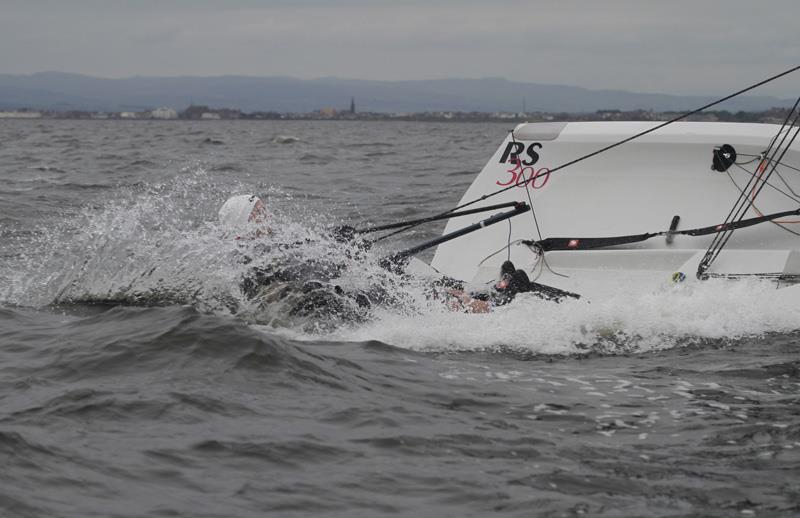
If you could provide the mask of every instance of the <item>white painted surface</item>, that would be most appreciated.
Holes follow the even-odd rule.
[[[674,215],[680,215],[678,230],[708,226],[723,222],[740,193],[727,174],[711,170],[713,148],[730,143],[737,150],[738,162],[745,162],[765,150],[779,129],[778,125],[686,122],[674,124],[553,174],[544,188],[530,190],[543,238],[554,237],[582,238],[615,236],[667,230]],[[547,252],[547,262],[555,271],[571,275],[567,280],[545,270],[539,281],[575,291],[602,294],[610,285],[636,278],[638,283],[653,284],[669,280],[673,272],[686,268],[705,251],[713,236],[700,237],[676,236],[671,246],[661,237],[608,250]],[[532,145],[539,156],[533,169],[552,168],[656,125],[647,121],[520,125],[514,132],[515,139],[527,148]],[[709,272],[715,273],[800,273],[800,238],[769,222],[737,231]],[[431,265],[441,272],[457,278],[481,282],[495,275],[506,255],[505,251],[481,263],[488,255],[507,245],[509,224],[501,223],[439,246]],[[497,190],[512,179],[512,164],[499,162],[512,138],[508,136],[466,192],[461,204]],[[766,185],[756,200],[756,207],[763,213],[798,209],[798,203]],[[538,238],[530,212],[511,219],[511,240]],[[775,174],[769,182],[785,191],[800,193],[800,172],[778,168],[788,186]],[[516,187],[472,207],[510,201],[528,201],[525,187]],[[511,258],[519,267],[532,268],[537,258],[526,246],[511,246]],[[501,211],[450,219],[444,232],[451,232]],[[796,167],[800,166],[800,142],[796,142],[782,162]],[[734,165],[727,171],[742,188],[751,175]],[[695,279],[696,261],[693,270],[684,272],[690,281]],[[758,162],[742,165],[753,173]],[[787,224],[788,228],[800,232],[800,224]],[[531,161],[531,157],[524,151],[519,158]],[[759,216],[751,209],[745,217]]]

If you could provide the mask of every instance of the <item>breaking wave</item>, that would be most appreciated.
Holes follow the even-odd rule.
[[[138,189],[116,193],[98,203],[86,205],[77,215],[62,215],[39,227],[28,240],[19,242],[18,253],[0,277],[8,277],[8,287],[1,296],[6,303],[35,307],[76,304],[154,306],[189,304],[203,311],[233,314],[249,322],[279,327],[299,327],[310,333],[365,320],[372,304],[361,304],[337,293],[369,292],[375,285],[406,299],[414,294],[404,289],[409,283],[379,266],[380,252],[366,252],[354,243],[342,243],[330,236],[337,222],[308,208],[306,203],[277,189],[267,189],[266,198],[271,212],[269,235],[236,237],[217,223],[217,209],[229,195],[256,190],[251,186],[236,184],[218,185],[202,170],[191,171],[165,184],[142,185]],[[300,291],[292,287],[334,294],[308,307],[304,306]],[[247,288],[254,276],[268,277],[269,285],[264,289]],[[285,271],[294,271],[297,278],[283,279]]]
[[[718,345],[734,340],[774,333],[790,333],[800,328],[800,307],[787,305],[776,296],[774,284],[756,281],[727,282],[722,280],[712,280],[700,284],[676,285],[665,283],[660,289],[645,293],[633,293],[621,289],[602,300],[568,300],[555,304],[527,294],[520,295],[514,303],[482,315],[450,312],[440,306],[431,305],[427,311],[413,315],[398,315],[383,311],[374,321],[356,329],[342,329],[331,335],[330,339],[359,341],[375,339],[406,348],[425,351],[480,351],[554,355],[593,353],[610,354],[647,352],[705,343],[711,341]]]
[[[404,348],[428,351],[513,351],[517,354],[639,353],[714,340],[728,340],[799,329],[800,307],[788,307],[775,297],[774,285],[746,281],[734,282],[714,281],[691,285],[666,284],[660,290],[635,294],[621,290],[601,300],[552,303],[522,294],[515,303],[485,315],[453,313],[441,301],[430,297],[429,279],[401,277],[379,266],[385,250],[364,251],[356,244],[339,242],[330,237],[330,229],[338,224],[303,198],[294,197],[278,189],[228,182],[223,185],[212,180],[203,169],[193,169],[167,182],[114,190],[106,199],[86,205],[76,214],[63,214],[18,239],[17,254],[0,271],[8,286],[0,294],[6,304],[34,307],[54,305],[123,305],[146,306],[190,305],[204,312],[233,315],[264,330],[300,340],[381,341]],[[270,236],[236,240],[216,223],[216,210],[229,195],[253,191],[263,193],[272,212]],[[302,279],[300,290],[292,289],[280,278],[263,289],[247,290],[247,281],[255,271],[275,273],[276,265],[283,270],[296,270]],[[366,303],[342,294],[363,293]],[[319,295],[313,304],[307,304],[309,290]],[[383,295],[373,295],[377,286]]]

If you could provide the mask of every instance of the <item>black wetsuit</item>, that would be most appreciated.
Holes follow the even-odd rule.
[[[580,298],[579,295],[542,284],[531,281],[524,270],[516,269],[511,261],[505,261],[501,267],[501,278],[491,290],[472,294],[473,298],[489,302],[494,306],[501,306],[512,302],[519,293],[531,293],[543,299],[551,301],[558,302],[567,297],[572,298]]]
[[[372,281],[366,289],[351,289],[343,287],[338,280],[347,268],[347,264],[327,259],[295,257],[290,256],[277,259],[270,263],[250,267],[240,284],[241,290],[245,297],[264,305],[279,302],[285,304],[289,316],[333,318],[338,320],[359,321],[368,318],[369,310],[375,305],[389,306],[402,304],[401,295],[391,292],[383,283]]]

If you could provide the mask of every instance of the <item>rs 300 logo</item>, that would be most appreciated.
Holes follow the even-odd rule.
[[[519,156],[524,150],[527,155],[529,157],[521,162],[525,166],[531,166],[537,162],[540,157],[536,150],[542,148],[542,144],[537,142],[531,144],[526,148],[523,143],[513,141],[508,143],[500,159],[500,163],[516,163]]]
[[[537,169],[532,166],[538,162],[540,156],[536,149],[542,149],[542,144],[537,142],[531,144],[526,147],[523,143],[513,141],[509,142],[501,156],[499,163],[509,164],[513,164],[512,168],[505,171],[511,176],[504,182],[497,180],[496,185],[505,187],[515,184],[520,188],[524,188],[528,185],[535,189],[540,189],[544,187],[549,180],[551,170],[545,167]],[[520,155],[524,152],[528,157],[521,160]]]

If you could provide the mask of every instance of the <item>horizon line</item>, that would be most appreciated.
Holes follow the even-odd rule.
[[[43,70],[29,73],[0,73],[0,76],[33,77],[38,75],[55,74],[83,77],[100,80],[117,81],[136,79],[209,79],[232,78],[263,79],[276,79],[313,82],[329,80],[374,83],[404,83],[458,81],[502,81],[510,84],[576,88],[590,92],[616,92],[649,95],[658,95],[670,97],[695,98],[714,97],[718,94],[682,94],[633,90],[628,90],[620,88],[594,88],[572,84],[558,83],[544,83],[516,80],[498,76],[472,77],[458,77],[415,79],[371,79],[331,76],[323,76],[311,78],[303,78],[286,75],[261,75],[239,74],[201,75],[184,74],[176,75],[155,75],[139,74],[117,77],[112,77],[76,72],[68,72],[60,70]],[[747,95],[746,97],[757,97],[772,98],[786,101],[790,99],[777,95]]]

